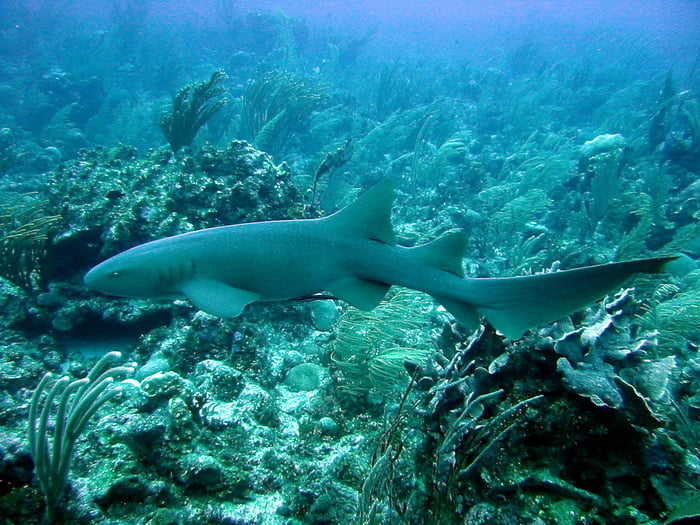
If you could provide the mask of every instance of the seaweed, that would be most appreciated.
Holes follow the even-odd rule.
[[[411,378],[392,417],[386,419],[384,430],[376,441],[369,472],[361,490],[357,523],[412,523],[416,522],[445,523],[457,522],[464,514],[469,492],[476,490],[472,482],[485,463],[528,418],[528,409],[544,401],[544,395],[533,395],[509,405],[496,402],[505,395],[504,390],[495,388],[490,384],[486,370],[478,367],[469,358],[477,348],[488,346],[492,333],[482,327],[449,360],[437,355],[423,366],[407,362],[405,367]],[[593,495],[572,486],[568,486],[569,493]],[[560,487],[566,485],[562,480],[556,480]]]
[[[618,242],[615,253],[614,260],[621,261],[627,260],[642,256],[644,254],[646,242],[650,236],[652,227],[654,223],[653,205],[653,201],[651,197],[644,193],[639,193],[636,197],[637,208],[631,212],[637,217],[637,224],[630,230],[624,234]]]
[[[504,196],[511,192],[507,189],[509,185],[505,184],[496,188],[506,189],[504,195],[499,191],[493,193],[482,191],[478,196],[488,210],[495,208],[490,213],[492,217],[489,222],[488,229],[489,240],[493,243],[498,254],[504,256],[508,273],[513,275],[520,273],[524,270],[535,268],[544,264],[547,257],[543,242],[547,236],[545,231],[538,225],[552,205],[552,201],[542,189],[532,189],[521,195],[509,198]]]
[[[280,153],[289,140],[313,112],[323,106],[327,96],[325,87],[310,86],[307,80],[293,74],[271,71],[254,81],[248,82],[243,93],[240,132],[246,139],[251,140],[256,147],[273,155]]]
[[[616,151],[600,153],[590,159],[587,170],[590,177],[590,190],[584,198],[583,202],[588,221],[590,232],[593,233],[609,211],[612,203],[618,195],[620,187],[620,158]]]
[[[423,363],[433,350],[426,341],[411,338],[413,333],[418,333],[421,326],[420,318],[421,296],[416,292],[403,289],[394,293],[374,310],[366,313],[350,306],[342,315],[338,327],[338,337],[333,350],[332,358],[335,365],[343,374],[345,381],[341,386],[346,391],[354,395],[362,395],[372,390],[389,395],[395,388],[407,379],[404,369],[404,362]]]
[[[171,110],[163,115],[160,120],[160,127],[174,153],[185,147],[190,146],[200,129],[218,112],[228,103],[228,99],[220,98],[225,92],[225,88],[221,84],[227,80],[227,76],[223,70],[218,69],[213,71],[209,80],[189,84],[181,88],[173,98]]]
[[[330,185],[334,172],[339,168],[346,164],[352,157],[354,150],[352,142],[352,138],[348,138],[343,145],[330,152],[326,153],[323,159],[315,171],[313,181],[311,196],[311,205],[316,207],[323,198],[317,195],[318,188],[318,184],[322,176],[327,175],[326,188]]]
[[[31,195],[6,195],[2,196],[4,201],[0,206],[0,275],[23,290],[30,295],[35,295],[46,287],[48,276],[48,249],[50,236],[58,229],[62,222],[62,217],[58,215],[47,216],[43,212],[45,203]]]
[[[408,108],[412,90],[410,82],[404,73],[404,69],[400,63],[395,63],[383,67],[379,77],[375,95],[375,109],[378,119],[383,120],[396,111]]]
[[[416,135],[415,143],[413,151],[413,157],[410,174],[409,175],[409,186],[411,194],[415,196],[418,191],[418,175],[420,162],[426,148],[426,144],[430,130],[436,117],[432,112],[428,112],[424,117]]]
[[[676,288],[677,292],[670,297],[659,301],[652,305],[640,319],[641,325],[648,329],[657,330],[662,343],[667,347],[684,349],[690,341],[700,341],[700,272],[695,271],[684,278],[685,285],[681,288]],[[662,285],[662,289],[668,294],[669,285]],[[661,290],[657,289],[656,296],[661,296]]]

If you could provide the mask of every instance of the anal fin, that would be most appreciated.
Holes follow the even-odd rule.
[[[480,316],[476,309],[471,305],[454,299],[450,299],[439,296],[433,297],[468,330],[475,330],[480,324]]]

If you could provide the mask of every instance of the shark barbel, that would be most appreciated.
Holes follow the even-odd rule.
[[[467,242],[464,232],[448,233],[427,244],[415,247],[399,246],[390,220],[394,194],[393,185],[387,181],[372,187],[352,203],[334,214],[318,219],[272,221],[216,227],[182,234],[146,243],[123,252],[94,267],[85,277],[86,286],[104,293],[128,297],[162,299],[187,298],[199,309],[219,317],[236,317],[251,302],[302,299],[324,291],[363,310],[370,310],[379,304],[392,284],[430,294],[467,327],[475,327],[482,315],[509,339],[518,338],[529,328],[559,319],[587,305],[619,287],[635,273],[658,273],[673,257],[632,260],[520,277],[498,278],[470,278],[464,276],[462,261]]]

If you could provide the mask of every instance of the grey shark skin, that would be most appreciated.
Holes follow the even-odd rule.
[[[210,228],[153,241],[128,250],[101,263],[87,273],[84,283],[91,289],[118,296],[159,299],[189,298],[196,307],[212,315],[227,318],[239,315],[247,304],[260,301],[275,301],[302,298],[325,291],[361,309],[368,310],[378,305],[392,285],[407,287],[430,294],[467,327],[475,327],[482,315],[509,339],[519,338],[528,328],[553,321],[580,309],[619,287],[636,272],[657,273],[674,257],[636,260],[513,278],[465,278],[461,262],[467,243],[463,232],[448,233],[425,245],[410,248],[398,245],[391,223],[393,184],[386,181],[373,187],[345,208],[330,216],[314,219],[260,222]]]

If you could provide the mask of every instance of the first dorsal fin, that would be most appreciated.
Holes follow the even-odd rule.
[[[353,202],[326,219],[337,231],[367,239],[379,241],[391,245],[397,245],[397,239],[392,227],[391,216],[392,207],[394,196],[394,185],[392,181],[386,180],[372,187]]]

